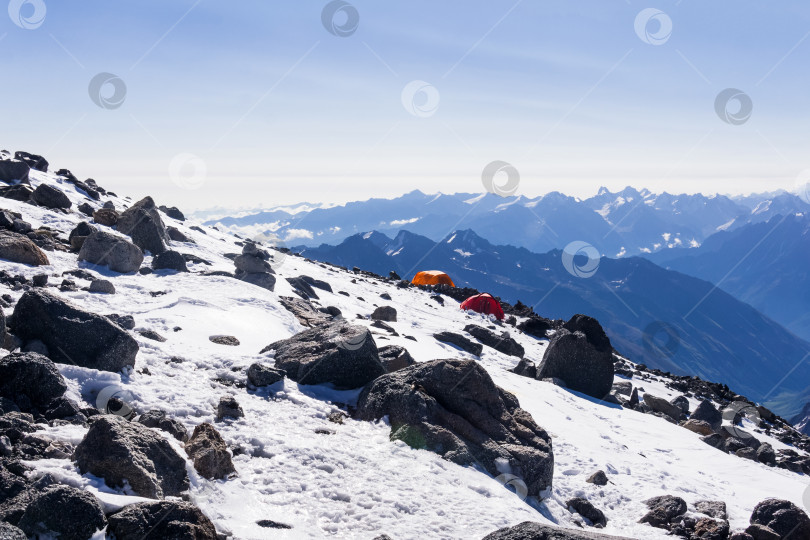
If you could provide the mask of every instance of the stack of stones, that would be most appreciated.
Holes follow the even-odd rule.
[[[233,260],[236,267],[235,277],[243,281],[253,284],[273,292],[276,280],[273,274],[273,270],[269,262],[270,256],[268,252],[262,249],[256,244],[252,242],[246,242],[243,247],[242,254],[238,256]]]

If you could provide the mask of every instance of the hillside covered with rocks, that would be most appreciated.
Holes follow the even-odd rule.
[[[0,409],[0,539],[53,538],[65,540],[325,538],[580,539],[810,539],[809,503],[810,439],[781,418],[722,384],[649,369],[616,351],[598,321],[582,313],[566,321],[545,319],[525,306],[504,304],[505,321],[458,309],[461,301],[477,291],[438,287],[416,287],[394,275],[385,276],[309,261],[262,239],[246,239],[186,220],[182,212],[150,197],[137,201],[107,191],[98,183],[50,166],[41,155],[4,152],[0,159]]]

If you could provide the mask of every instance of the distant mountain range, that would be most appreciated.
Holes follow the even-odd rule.
[[[586,313],[600,320],[617,350],[637,362],[681,374],[696,374],[706,379],[724,382],[737,391],[771,405],[782,414],[793,415],[809,400],[810,362],[803,362],[810,349],[810,345],[752,307],[706,281],[661,267],[641,257],[601,258],[592,277],[575,277],[565,266],[582,275],[589,275],[589,263],[598,264],[596,259],[586,260],[587,251],[565,259],[561,250],[552,250],[544,254],[534,253],[524,248],[492,244],[472,230],[453,231],[438,242],[421,235],[401,230],[393,239],[378,231],[352,235],[336,246],[295,247],[305,257],[349,267],[355,266],[385,275],[392,270],[409,279],[419,269],[440,269],[448,272],[458,286],[469,286],[489,292],[513,303],[520,300],[545,317],[566,319],[577,313]]]
[[[540,253],[562,248],[574,241],[584,241],[594,246],[605,256],[619,257],[653,253],[671,248],[700,246],[706,238],[720,231],[731,231],[746,225],[767,221],[774,216],[809,212],[810,205],[797,196],[782,192],[735,198],[722,196],[656,194],[628,187],[616,194],[602,187],[596,196],[582,200],[554,192],[536,198],[516,197],[505,198],[492,194],[476,194],[430,195],[415,191],[394,199],[374,199],[329,207],[300,206],[289,208],[278,208],[244,215],[208,219],[207,225],[217,224],[249,236],[272,231],[290,245],[316,246],[324,243],[336,245],[354,234],[374,230],[394,237],[401,228],[437,242],[453,231],[469,229],[494,244],[521,247]]]
[[[756,308],[805,340],[810,340],[810,215],[796,215],[774,216],[767,222],[746,225],[731,231],[723,231],[709,237],[698,249],[674,249],[647,256],[660,265],[715,283],[721,289]]]

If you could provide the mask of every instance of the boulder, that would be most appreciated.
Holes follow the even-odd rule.
[[[19,160],[0,160],[0,180],[7,183],[20,182],[28,182],[30,169],[29,165],[23,161]]]
[[[261,257],[256,255],[242,254],[234,258],[234,263],[237,270],[246,273],[272,273],[273,271],[271,265]]]
[[[88,217],[93,217],[94,207],[88,203],[84,202],[77,207],[77,210]]]
[[[546,333],[554,327],[551,320],[540,317],[534,316],[518,323],[517,328],[527,334],[539,338],[547,338]]]
[[[680,420],[684,415],[682,410],[665,399],[653,395],[646,392],[643,397],[644,402],[652,411],[664,414],[675,420]]]
[[[186,261],[182,254],[176,251],[168,250],[154,256],[151,265],[154,270],[159,270],[163,269],[172,270],[180,272],[188,272]]]
[[[168,496],[178,496],[189,487],[189,482],[185,467],[185,461],[173,448],[165,438],[154,431],[138,423],[131,423],[121,417],[113,415],[102,415],[95,418],[84,438],[76,448],[73,457],[82,474],[89,473],[102,478],[111,487],[122,487],[126,480],[134,492],[140,496],[150,498],[162,498]]]
[[[143,414],[138,418],[137,422],[149,428],[155,428],[170,434],[177,440],[183,442],[188,441],[188,434],[186,429],[181,422],[167,416],[164,411],[156,410],[152,410]]]
[[[566,328],[559,329],[551,339],[536,373],[536,379],[555,378],[562,379],[571,390],[578,391],[601,400],[610,393],[613,384],[614,368],[611,343],[597,321],[586,316],[574,316],[567,324]],[[576,329],[573,333],[568,327]]]
[[[118,220],[117,231],[130,236],[134,244],[144,250],[148,250],[154,255],[164,252],[167,244],[170,240],[159,212],[152,198],[147,196],[122,213]]]
[[[684,414],[688,414],[690,405],[688,400],[684,395],[679,395],[669,401],[672,405],[680,409]]]
[[[695,502],[695,507],[696,511],[717,519],[724,520],[728,518],[726,502],[720,501],[715,501],[703,500]]]
[[[685,422],[682,425],[684,428],[704,436],[710,435],[714,432],[711,427],[707,422],[700,420],[690,419]]]
[[[48,347],[51,359],[57,362],[106,371],[117,372],[126,367],[133,367],[139,347],[136,341],[126,332],[105,317],[84,311],[50,293],[40,289],[33,289],[25,292],[16,305],[10,321],[10,327],[14,335],[24,340],[40,339]]]
[[[373,320],[388,322],[397,322],[397,313],[396,309],[390,306],[380,306],[375,309],[372,313],[370,318]]]
[[[44,412],[52,402],[63,395],[67,389],[64,379],[51,360],[37,353],[30,352],[26,353],[12,353],[0,359],[0,396],[9,399],[25,410],[34,407]]]
[[[115,289],[114,285],[111,281],[104,279],[94,279],[90,284],[89,288],[89,292],[107,294],[115,294]]]
[[[65,193],[59,189],[48,184],[43,183],[36,188],[30,198],[39,205],[51,209],[67,209],[71,207],[72,203]]]
[[[104,231],[96,231],[86,238],[79,253],[79,259],[94,264],[108,266],[111,270],[122,273],[134,272],[139,269],[144,257],[140,248],[124,239]]]
[[[292,286],[294,292],[304,299],[308,300],[311,299],[320,299],[314,290],[309,281],[303,277],[293,277],[291,278],[285,278],[288,283]]]
[[[72,487],[61,485],[50,487],[35,496],[27,507],[18,525],[26,534],[32,537],[42,537],[48,535],[55,535],[61,540],[87,540],[106,525],[106,519],[99,501],[89,492]]]
[[[703,400],[690,415],[690,419],[699,420],[703,421],[709,424],[713,431],[717,432],[720,430],[723,420],[722,415],[710,400]]]
[[[240,272],[236,272],[235,277],[240,280],[265,289],[270,291],[274,291],[276,279],[273,275],[267,272],[250,273]]]
[[[268,386],[276,383],[284,379],[286,372],[283,370],[272,367],[259,363],[253,363],[248,369],[247,374],[248,382],[256,387]]]
[[[479,357],[483,351],[483,345],[474,342],[461,334],[448,331],[444,331],[433,334],[433,337],[438,341],[454,345],[464,351]]]
[[[231,455],[224,440],[217,430],[209,423],[203,423],[196,427],[185,448],[186,452],[193,462],[195,468],[200,475],[208,479],[223,479],[236,472],[235,468],[232,462]]]
[[[751,524],[748,528],[747,526],[745,533],[754,540],[783,540],[782,536],[766,526],[758,524]]]
[[[400,439],[413,447],[431,450],[449,460],[462,465],[478,464],[491,474],[497,476],[507,469],[525,483],[532,496],[551,487],[554,462],[550,436],[536,424],[528,413],[520,408],[517,399],[496,386],[486,371],[473,360],[450,359],[420,363],[379,377],[365,387],[359,397],[356,414],[356,419],[375,421],[387,415],[391,426],[391,440]]]
[[[108,532],[118,540],[144,540],[148,538],[180,540],[218,540],[217,532],[212,522],[204,515],[200,509],[190,503],[177,501],[156,501],[129,505],[108,517]]]
[[[50,264],[48,258],[42,250],[32,241],[26,236],[7,230],[0,230],[0,258],[11,262],[36,266],[46,265]]]
[[[160,205],[158,209],[171,218],[180,221],[185,221],[185,217],[183,213],[176,207],[168,207],[164,205]]]
[[[531,378],[536,378],[537,371],[537,367],[535,363],[528,359],[522,358],[518,364],[511,371],[519,375]]]
[[[0,197],[11,199],[21,202],[28,202],[34,190],[28,184],[16,184],[18,185],[5,186],[0,189]]]
[[[647,523],[654,527],[667,529],[672,522],[677,518],[685,514],[687,510],[687,504],[682,498],[669,495],[662,495],[643,501],[650,510],[638,523]]]
[[[774,448],[768,443],[762,443],[756,451],[756,460],[761,463],[768,465],[776,465],[776,454]]]
[[[169,237],[172,241],[183,242],[187,242],[194,243],[192,239],[185,235],[183,232],[176,228],[171,226],[167,226],[167,232]]]
[[[275,366],[286,371],[288,378],[302,384],[321,384],[330,383],[338,388],[349,389],[363,386],[386,372],[379,359],[377,346],[368,329],[364,327],[351,325],[344,321],[338,321],[306,330],[288,339],[276,342],[264,348],[261,353],[275,350]]]
[[[70,232],[68,239],[73,249],[80,250],[87,236],[88,236],[97,230],[86,222],[82,221]]]
[[[378,350],[380,362],[383,364],[388,373],[405,368],[414,364],[415,360],[404,347],[397,345],[388,345],[379,348]]]
[[[23,151],[16,151],[14,155],[15,160],[21,161],[27,164],[30,168],[30,169],[42,172],[47,172],[49,164],[47,160],[42,156]]]
[[[585,518],[594,526],[603,527],[607,524],[607,520],[605,517],[603,512],[595,507],[591,502],[584,498],[580,497],[576,497],[566,501],[566,506],[570,511],[575,512]]]
[[[318,310],[307,300],[294,297],[280,296],[279,301],[283,307],[292,313],[301,324],[307,327],[313,327],[323,324],[332,320],[331,316]]]
[[[234,336],[219,335],[217,336],[209,336],[209,341],[216,344],[228,346],[240,346],[240,341]]]
[[[594,473],[586,479],[586,482],[594,484],[599,486],[603,486],[608,483],[608,479],[604,471],[600,470]]]
[[[525,352],[523,347],[516,342],[506,331],[499,335],[489,329],[476,325],[470,324],[464,327],[464,331],[468,333],[483,344],[492,348],[504,354],[521,358],[523,357]]]
[[[791,502],[773,498],[769,498],[757,504],[750,519],[751,525],[760,525],[770,528],[783,538],[790,536],[791,539],[802,540],[810,539],[810,517],[801,509]]]
[[[730,528],[728,522],[723,520],[718,521],[710,518],[700,518],[695,522],[694,531],[691,538],[702,540],[727,540],[729,535]]]
[[[602,534],[583,531],[575,529],[568,529],[532,522],[524,522],[516,526],[500,529],[486,536],[483,540],[634,540],[626,537],[609,536]]]
[[[241,407],[237,401],[233,396],[224,396],[220,398],[217,409],[217,420],[221,420],[225,418],[239,418],[244,417],[244,413]]]

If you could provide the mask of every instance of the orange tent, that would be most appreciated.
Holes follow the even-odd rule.
[[[413,277],[412,283],[416,285],[432,285],[445,284],[455,288],[454,283],[446,273],[435,270],[429,271],[420,271]]]

